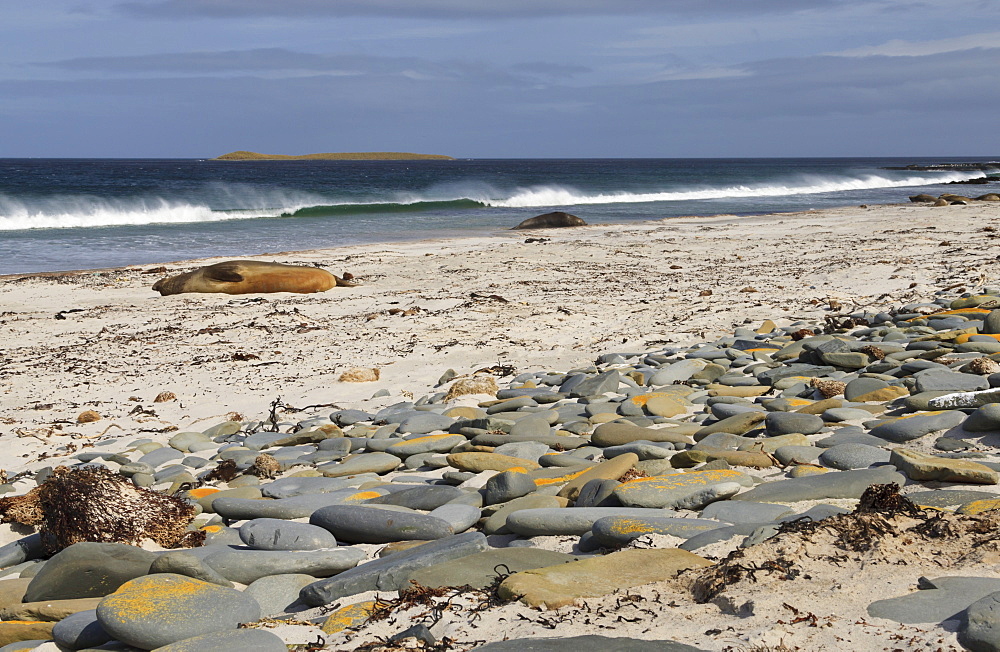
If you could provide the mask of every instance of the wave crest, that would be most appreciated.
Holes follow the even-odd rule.
[[[647,192],[643,193],[625,192],[586,194],[571,188],[555,186],[537,186],[520,190],[508,199],[486,200],[486,204],[493,207],[518,208],[625,203],[641,203],[755,197],[772,197],[858,190],[939,184],[984,176],[957,172],[945,174],[891,178],[878,175],[867,175],[856,178],[842,178],[802,177],[797,183],[785,185],[761,185],[757,186],[737,185],[725,187],[678,191]]]

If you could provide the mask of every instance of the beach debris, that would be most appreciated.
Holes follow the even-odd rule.
[[[158,394],[154,399],[154,403],[160,403],[164,402],[173,401],[177,399],[176,395],[172,392],[168,391],[163,391]]]
[[[265,453],[261,453],[255,458],[252,466],[247,470],[246,474],[265,479],[272,479],[278,475],[281,470],[281,463],[271,455]]]
[[[101,415],[93,410],[86,410],[78,415],[76,421],[81,424],[95,422],[101,420]]]
[[[166,548],[197,546],[201,544],[205,533],[186,530],[196,512],[192,506],[179,499],[135,486],[119,475],[102,468],[71,468],[60,466],[55,469],[44,482],[24,495],[0,498],[0,522],[13,523],[38,527],[46,547],[52,553],[78,542],[124,543],[137,546],[146,538]]]
[[[736,549],[716,565],[692,577],[689,587],[696,603],[712,602],[729,587],[748,581],[753,583],[809,579],[825,565],[833,564],[840,568],[849,563],[863,566],[873,564],[914,565],[922,560],[932,560],[940,569],[996,557],[1000,544],[995,532],[1000,520],[1000,511],[995,509],[976,514],[960,514],[924,509],[900,494],[898,484],[871,485],[862,496],[853,512],[818,520],[803,518],[787,520],[778,527],[772,538],[752,546]]]
[[[447,401],[452,400],[460,396],[474,394],[484,394],[495,396],[499,390],[499,388],[494,377],[489,375],[484,375],[471,378],[466,378],[460,379],[454,382],[449,389],[444,400]]]
[[[63,310],[58,312],[54,315],[54,319],[59,320],[64,320],[66,319],[65,315],[67,314],[83,312],[85,310],[78,308],[73,309]]]
[[[378,381],[380,377],[380,369],[376,368],[365,368],[355,367],[343,372],[338,379],[339,382],[349,382],[353,383],[372,382]]]
[[[547,228],[560,228],[586,226],[586,222],[582,219],[574,215],[559,211],[539,215],[525,220],[516,225],[512,230],[521,230]]]

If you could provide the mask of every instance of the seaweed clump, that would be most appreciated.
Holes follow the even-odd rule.
[[[200,546],[204,541],[205,533],[186,529],[195,515],[194,507],[181,499],[134,486],[124,478],[106,469],[97,468],[77,469],[57,467],[46,481],[26,494],[0,499],[0,523],[16,523],[37,527],[48,552],[54,553],[77,542],[123,543],[137,546],[146,538],[165,548],[190,547]]]
[[[853,512],[816,521],[806,518],[787,521],[779,526],[775,537],[757,546],[735,550],[717,564],[707,569],[695,579],[691,586],[693,596],[698,603],[712,601],[729,586],[747,579],[756,583],[760,574],[781,580],[810,579],[803,566],[802,545],[807,542],[818,543],[820,539],[829,546],[830,554],[824,559],[835,564],[848,561],[850,555],[868,556],[869,563],[877,563],[880,549],[886,540],[900,540],[903,550],[914,547],[916,536],[928,541],[934,539],[957,539],[964,533],[981,534],[987,527],[976,517],[951,517],[964,520],[961,526],[948,520],[945,515],[928,513],[900,494],[898,484],[869,485]],[[882,555],[899,556],[905,552],[884,550]]]

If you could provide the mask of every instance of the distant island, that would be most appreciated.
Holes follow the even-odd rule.
[[[236,151],[220,156],[212,160],[245,161],[270,160],[454,160],[453,157],[442,155],[421,154],[401,152],[357,152],[335,153],[321,153],[301,155],[280,155],[264,154],[248,151]]]

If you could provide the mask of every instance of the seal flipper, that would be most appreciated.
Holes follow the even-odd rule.
[[[221,282],[243,282],[244,276],[238,272],[239,264],[235,263],[219,263],[214,265],[204,268],[203,273],[204,277],[210,280]]]

